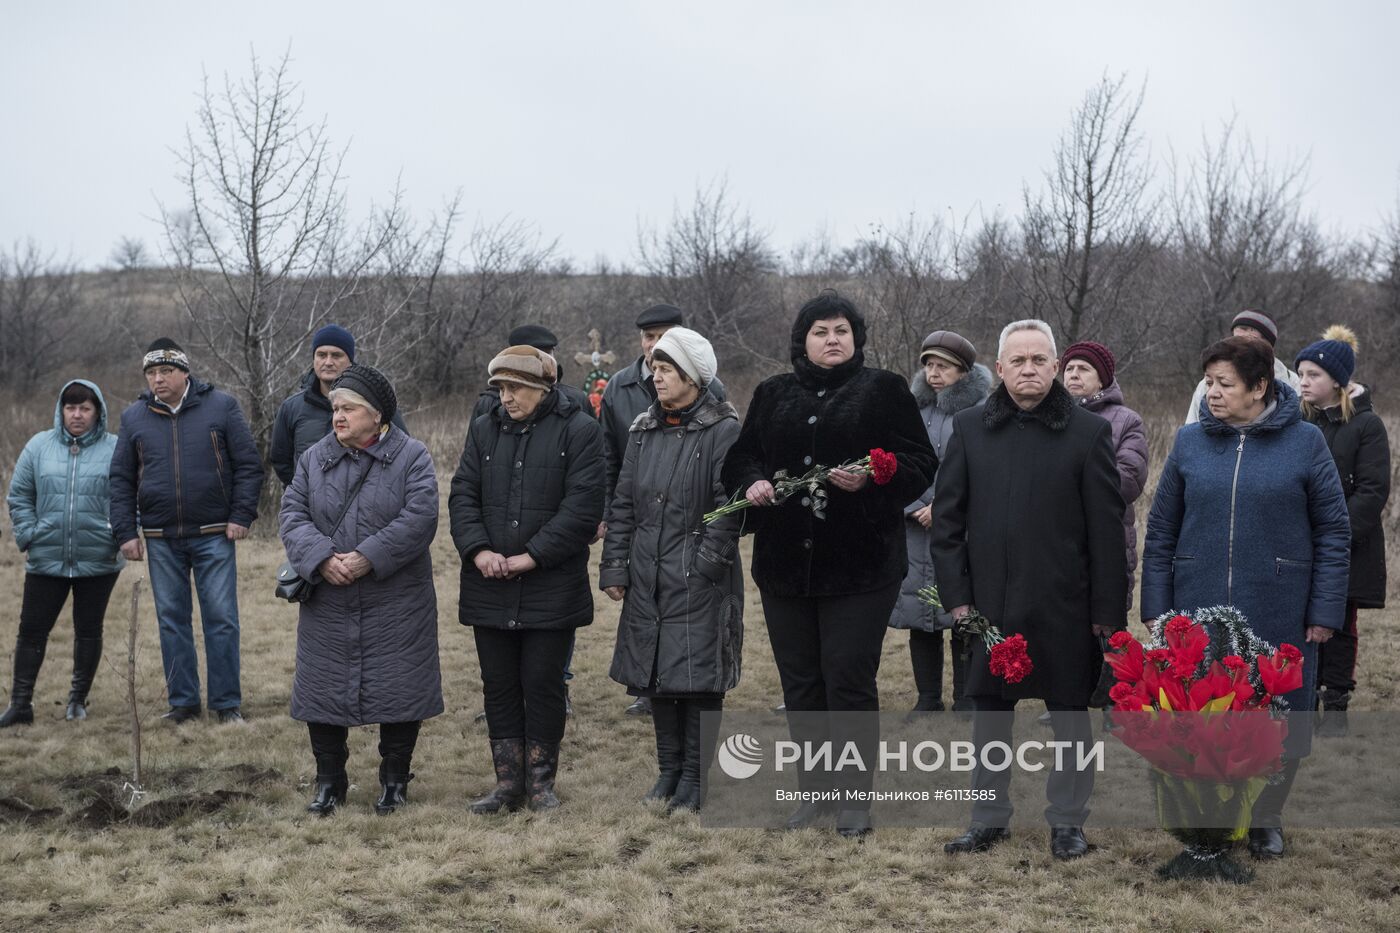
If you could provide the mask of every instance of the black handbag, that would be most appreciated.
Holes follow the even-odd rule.
[[[306,602],[312,594],[315,584],[298,574],[289,561],[285,561],[278,567],[275,593],[275,597],[294,603]],[[365,470],[348,497],[327,537],[333,537],[348,512],[350,506],[358,494],[373,467],[372,463]]]

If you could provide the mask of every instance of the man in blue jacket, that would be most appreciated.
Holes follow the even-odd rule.
[[[149,550],[152,589],[156,605],[170,710],[163,716],[178,724],[200,716],[200,689],[192,626],[191,572],[199,599],[207,657],[209,710],[216,712],[220,722],[242,722],[235,542],[245,537],[255,517],[264,474],[254,439],[235,398],[191,377],[189,358],[174,341],[162,337],[151,344],[142,360],[148,390],[124,411],[110,469],[112,532],[127,560],[141,561]]]

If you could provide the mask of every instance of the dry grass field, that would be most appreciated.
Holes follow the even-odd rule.
[[[949,858],[941,845],[966,817],[952,808],[946,830],[880,830],[860,844],[811,830],[794,833],[704,829],[692,815],[670,817],[637,802],[653,778],[651,723],[624,717],[624,692],[606,677],[616,622],[615,606],[599,595],[595,625],[580,631],[570,722],[558,785],[565,806],[552,814],[473,818],[465,804],[492,783],[484,726],[471,721],[480,704],[477,664],[469,633],[456,623],[457,572],[445,520],[435,545],[446,713],[423,727],[408,808],[386,819],[372,814],[377,762],[374,729],[353,729],[350,803],[332,819],[318,820],[302,812],[314,768],[303,725],[288,718],[296,612],[269,592],[281,548],[266,533],[239,547],[245,726],[220,726],[206,720],[176,729],[157,720],[166,704],[150,593],[142,600],[139,660],[147,797],[128,817],[122,775],[130,766],[128,715],[124,703],[125,632],[131,586],[145,567],[125,570],[108,617],[107,652],[84,724],[63,722],[72,636],[67,616],[58,623],[38,687],[35,726],[0,732],[0,930],[567,930],[885,930],[1226,930],[1245,927],[1290,930],[1400,929],[1400,831],[1292,832],[1288,859],[1260,867],[1255,884],[1243,888],[1158,882],[1151,871],[1178,848],[1160,831],[1090,830],[1097,850],[1076,863],[1054,863],[1038,813],[1021,817],[1010,842],[983,856]],[[1359,709],[1394,708],[1400,611],[1364,613]],[[729,708],[765,709],[780,697],[756,591],[749,589],[744,682],[729,698]],[[22,561],[7,539],[0,558],[0,660],[7,685],[23,574]],[[886,708],[907,708],[914,698],[904,633],[887,638],[880,688]],[[456,464],[451,428],[422,425],[444,472]],[[1158,463],[1172,432],[1165,424],[1152,432]]]

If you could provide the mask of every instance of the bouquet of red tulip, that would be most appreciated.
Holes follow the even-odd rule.
[[[1125,631],[1111,637],[1105,658],[1117,680],[1111,691],[1117,737],[1151,764],[1161,826],[1185,844],[1186,850],[1158,870],[1166,878],[1217,878],[1242,883],[1252,875],[1227,855],[1230,848],[1247,833],[1254,803],[1271,775],[1279,771],[1287,725],[1281,696],[1302,686],[1302,652],[1291,644],[1275,648],[1254,634],[1237,609],[1222,607],[1196,611],[1195,615],[1170,612],[1152,623],[1152,638],[1145,647]]]
[[[794,495],[805,490],[810,500],[810,506],[816,518],[824,520],[827,497],[825,486],[834,470],[870,476],[876,485],[887,485],[893,478],[898,468],[897,456],[880,448],[873,448],[865,457],[832,467],[817,465],[798,477],[790,477],[786,470],[778,470],[772,481],[775,494],[773,504],[777,505]],[[704,515],[703,522],[709,524],[722,517],[749,508],[752,504],[744,497],[745,490],[740,490],[723,506]]]
[[[954,624],[955,633],[965,637],[977,636],[981,639],[987,651],[991,673],[1012,684],[1020,682],[1034,670],[1033,664],[1028,654],[1028,644],[1021,634],[1014,634],[1008,638],[980,612],[973,608]],[[936,586],[927,586],[920,589],[917,594],[920,600],[938,612],[946,612]]]

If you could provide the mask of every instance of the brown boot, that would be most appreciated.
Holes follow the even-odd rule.
[[[528,798],[530,810],[550,810],[560,807],[560,802],[555,793],[554,786],[559,757],[559,743],[546,743],[531,739],[527,740]]]
[[[490,745],[497,784],[489,794],[472,802],[470,806],[471,812],[477,814],[490,814],[505,811],[517,811],[525,802],[525,742],[523,738],[492,739]]]

